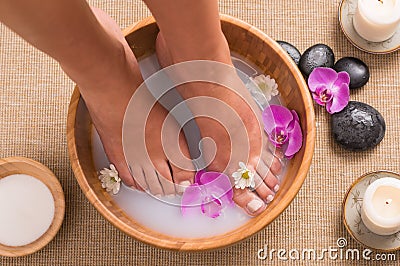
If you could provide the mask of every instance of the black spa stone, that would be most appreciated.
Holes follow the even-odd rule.
[[[333,68],[335,60],[334,54],[331,48],[324,44],[316,44],[306,50],[300,58],[299,67],[304,76],[308,77],[315,68],[320,67],[324,67]]]
[[[277,42],[289,55],[297,65],[299,65],[300,57],[301,59],[301,54],[299,50],[293,45],[287,42],[283,41],[277,41]]]
[[[332,115],[331,126],[332,133],[335,141],[345,148],[350,150],[359,151],[370,149],[374,147],[380,143],[384,137],[386,128],[384,119],[378,111],[369,105],[361,102],[354,101],[350,101],[347,107],[340,112]]]
[[[354,89],[359,88],[365,85],[368,81],[370,77],[370,74],[368,66],[362,61],[360,59],[352,57],[344,57],[337,61],[335,65],[334,64],[334,69],[338,72],[344,71],[348,73],[350,76],[350,86],[349,84],[350,89]]]

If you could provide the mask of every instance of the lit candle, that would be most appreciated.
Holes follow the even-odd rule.
[[[379,235],[390,235],[400,231],[400,180],[389,177],[385,177],[375,181],[371,184],[367,188],[363,198],[363,202],[361,212],[361,218],[366,227],[372,232]]]
[[[372,42],[382,42],[388,39],[394,35],[400,23],[400,0],[358,0],[358,6],[352,21],[355,29],[362,38]]]

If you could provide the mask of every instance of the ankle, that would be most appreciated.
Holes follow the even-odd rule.
[[[206,36],[202,39],[195,38],[188,40],[180,40],[172,39],[174,40],[165,39],[162,33],[160,32],[160,36],[167,48],[174,63],[193,60],[209,60],[216,61],[232,65],[230,56],[229,47],[225,37],[221,31],[217,34],[211,38],[207,38]]]
[[[110,81],[114,82],[123,80],[128,78],[132,70],[129,66],[130,65],[128,61],[129,57],[123,44],[116,42],[112,49],[107,54],[97,55],[89,53],[81,56],[80,61],[72,64],[68,62],[59,62],[60,66],[66,74],[84,90],[91,89],[95,87],[97,88],[96,90],[110,86]]]

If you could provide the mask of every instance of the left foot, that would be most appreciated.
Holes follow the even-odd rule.
[[[101,140],[109,161],[115,165],[123,182],[127,185],[142,190],[147,190],[154,195],[174,195],[180,187],[175,188],[173,181],[180,183],[185,182],[190,184],[193,180],[194,172],[186,169],[182,169],[171,163],[165,151],[182,154],[188,157],[188,150],[184,137],[179,131],[175,121],[166,121],[167,111],[159,104],[152,105],[153,98],[149,95],[140,99],[141,104],[135,107],[136,114],[149,114],[144,122],[130,131],[132,136],[130,140],[135,152],[131,158],[135,162],[131,164],[132,176],[128,168],[124,155],[122,139],[122,130],[125,111],[132,96],[143,81],[138,64],[134,55],[114,20],[101,10],[93,8],[94,14],[110,38],[117,43],[120,50],[116,49],[119,53],[111,54],[108,61],[98,65],[94,65],[89,69],[96,74],[76,72],[63,68],[66,73],[77,83],[87,106],[91,117]],[[175,138],[173,147],[162,143],[162,133]]]

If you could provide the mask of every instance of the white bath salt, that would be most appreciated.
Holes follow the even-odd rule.
[[[54,199],[48,187],[41,181],[31,176],[22,174],[15,174],[0,179],[0,244],[8,246],[21,246],[29,244],[41,237],[48,229],[52,223],[55,211]]]

